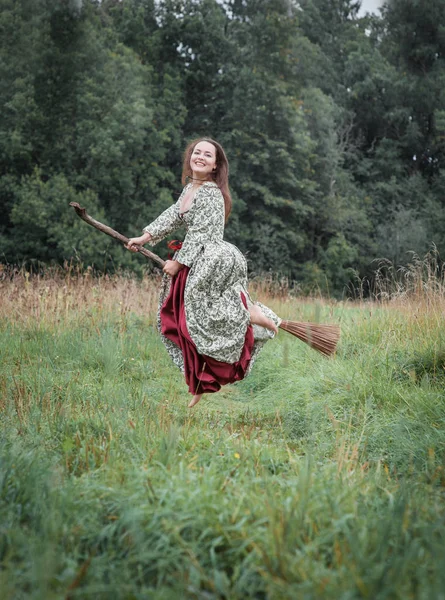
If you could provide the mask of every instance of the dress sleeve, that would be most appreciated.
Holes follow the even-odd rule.
[[[154,246],[170,233],[181,227],[183,223],[179,215],[179,201],[178,201],[167,209],[151,223],[142,230],[150,234],[151,238],[147,243]]]
[[[196,194],[193,209],[193,217],[189,225],[181,250],[176,254],[175,259],[182,264],[191,267],[193,263],[205,245],[209,242],[223,239],[225,217],[224,200],[221,191],[217,186],[203,185]]]

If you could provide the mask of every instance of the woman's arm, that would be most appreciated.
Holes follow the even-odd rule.
[[[131,238],[126,246],[130,250],[134,252],[138,252],[138,247],[148,243],[151,245],[155,245],[171,232],[179,228],[183,224],[179,216],[179,201],[178,201],[167,209],[154,221],[143,229],[144,233],[138,237]]]
[[[146,243],[150,242],[151,236],[149,233],[144,233],[142,236],[134,238],[130,238],[126,246],[130,251],[134,252],[138,252],[140,246],[144,245]],[[178,273],[184,266],[184,265],[175,260],[167,260],[163,268],[164,272],[172,277]]]
[[[179,215],[179,204],[180,200],[179,200],[167,209],[151,223],[143,229],[144,234],[141,238],[148,234],[148,237],[144,243],[150,243],[150,245],[155,245],[168,235],[170,233],[181,227],[183,223]]]
[[[176,260],[167,260],[163,268],[164,273],[165,273],[172,277],[176,275],[184,266],[185,265],[181,263]]]
[[[130,251],[137,252],[139,246],[142,246],[150,241],[151,237],[152,236],[148,233],[144,233],[143,235],[138,237],[132,238],[130,238],[126,246],[126,248],[130,250]]]

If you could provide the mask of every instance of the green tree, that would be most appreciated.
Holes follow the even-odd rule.
[[[68,202],[77,202],[82,205],[87,205],[97,218],[104,219],[104,214],[99,205],[97,196],[92,192],[78,193],[68,182],[64,175],[57,175],[43,179],[41,171],[37,168],[31,175],[23,177],[15,189],[14,205],[11,214],[11,221],[14,228],[14,236],[3,250],[7,260],[12,254],[15,261],[31,261],[35,263],[44,263],[69,261],[73,258],[85,264],[94,264],[100,269],[106,267],[110,259],[118,257],[117,246],[112,246],[107,238],[83,223],[72,209],[67,210]]]
[[[80,11],[78,5],[62,1],[36,3],[31,12],[27,0],[12,4],[2,0],[7,6],[1,17],[4,28],[13,21],[16,25],[12,44],[2,43],[1,65],[7,77],[0,91],[8,109],[1,121],[2,177],[0,188],[7,208],[3,223],[2,247],[11,247],[7,239],[14,241],[19,234],[11,217],[23,178],[38,166],[42,182],[61,174],[77,193],[86,195],[90,191],[96,196],[110,223],[125,232],[135,231],[171,202],[171,170],[162,163],[169,150],[171,140],[180,125],[182,107],[177,108],[174,102],[158,102],[161,95],[152,80],[152,67],[141,63],[134,52],[119,42],[102,7],[86,1]],[[165,101],[174,93],[174,88],[165,90]],[[51,259],[61,260],[63,256],[52,253]],[[18,109],[22,109],[23,117],[17,118]],[[25,59],[18,51],[25,48]]]

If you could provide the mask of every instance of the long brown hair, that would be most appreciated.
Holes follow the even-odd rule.
[[[190,160],[194,149],[197,144],[204,141],[213,145],[216,150],[216,170],[211,175],[213,181],[217,184],[223,195],[225,207],[225,220],[227,222],[232,206],[232,201],[228,183],[229,169],[228,161],[225,153],[221,145],[213,139],[204,137],[193,140],[189,143],[184,153],[182,176],[182,182],[183,186],[187,183],[187,179],[192,177],[193,174],[190,165]]]

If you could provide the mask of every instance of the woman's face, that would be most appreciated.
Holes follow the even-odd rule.
[[[190,167],[193,173],[193,176],[200,179],[209,179],[216,166],[216,149],[214,145],[206,141],[202,141],[197,143],[192,152],[190,160]]]

